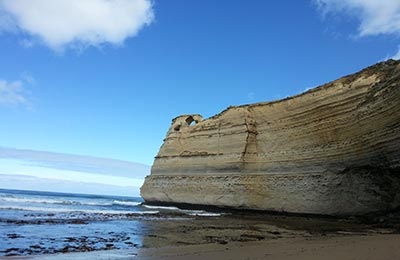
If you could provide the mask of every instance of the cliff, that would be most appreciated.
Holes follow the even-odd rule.
[[[219,114],[205,120],[199,115],[183,115],[174,119],[152,167],[151,175],[147,177],[141,189],[141,195],[148,203],[183,203],[234,208],[335,215],[349,215],[394,209],[400,205],[400,61],[389,60],[293,97],[277,101],[230,107]]]

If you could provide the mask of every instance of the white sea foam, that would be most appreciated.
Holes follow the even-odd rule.
[[[73,204],[78,205],[82,205],[97,206],[111,206],[114,204],[112,203],[108,203],[104,202],[106,203],[94,202],[76,202]]]
[[[169,210],[182,211],[182,209],[176,208],[178,207],[166,206],[156,206],[146,205],[142,205],[145,207],[151,209],[160,209]]]
[[[67,212],[88,213],[95,214],[100,214],[121,215],[142,215],[153,214],[157,214],[160,212],[158,211],[129,211],[107,210],[94,210],[84,209],[62,208],[55,208],[33,207],[28,207],[8,206],[4,206],[0,205],[0,209],[7,210],[18,210],[31,211],[52,212],[58,212],[62,213]]]
[[[34,198],[29,198],[5,197],[0,197],[0,202],[25,203],[46,204],[52,204],[73,205],[79,205],[100,206],[110,206],[115,205],[132,206],[136,206],[142,203],[139,202],[115,200],[111,202],[95,202],[85,201],[63,200],[50,199]]]
[[[212,217],[217,217],[222,215],[222,213],[215,213],[207,212],[204,212],[200,213],[189,213],[189,215],[196,216]]]
[[[137,206],[141,204],[141,202],[125,201],[114,200],[113,203],[113,204],[127,206]]]
[[[191,210],[181,209],[177,207],[169,206],[157,206],[145,205],[141,205],[146,208],[153,209],[169,210],[181,212],[191,216],[204,216],[215,217],[220,216],[224,213],[215,213],[209,212],[202,210]]]
[[[25,198],[7,197],[2,197],[1,199],[0,197],[0,201],[8,202],[21,203],[32,203],[51,204],[72,204],[71,202],[67,201],[60,200],[42,199],[29,199]]]

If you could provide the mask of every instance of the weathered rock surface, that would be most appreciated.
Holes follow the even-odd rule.
[[[389,60],[296,96],[277,101],[230,107],[219,114],[205,120],[199,115],[183,115],[174,119],[152,168],[151,176],[147,176],[140,195],[149,203],[183,203],[249,209],[336,215],[364,214],[369,212],[389,210],[400,206],[400,61]]]

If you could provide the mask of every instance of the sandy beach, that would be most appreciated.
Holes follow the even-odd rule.
[[[343,219],[309,216],[263,214],[247,213],[228,214],[222,217],[212,218],[199,217],[177,220],[159,219],[143,220],[142,246],[128,249],[116,249],[92,251],[85,251],[86,246],[83,242],[79,248],[70,247],[74,250],[82,250],[77,252],[69,250],[64,253],[0,257],[0,259],[68,260],[93,259],[107,260],[120,259],[161,259],[165,260],[180,259],[220,259],[224,260],[245,259],[249,260],[256,259],[294,259],[299,260],[328,259],[371,260],[400,259],[400,235],[398,231],[398,214],[387,216],[380,216],[377,220],[373,218],[368,221],[359,219]]]
[[[21,259],[68,260],[73,259],[77,260],[90,259],[110,260],[115,259],[145,259],[152,260],[161,259],[165,260],[204,259],[217,259],[226,260],[243,259],[250,260],[263,259],[286,260],[294,259],[299,260],[312,260],[317,259],[334,260],[338,259],[347,260],[391,260],[400,259],[400,235],[396,234],[379,234],[375,235],[360,235],[319,237],[309,238],[284,238],[280,239],[256,242],[234,242],[223,245],[219,244],[206,244],[168,247],[136,249],[134,250],[119,250],[101,251],[82,253],[73,253],[31,257],[5,257],[0,259]]]
[[[225,245],[212,245],[186,246],[178,248],[167,248],[151,249],[139,251],[136,259],[222,259],[273,259],[277,260],[298,259],[310,260],[317,259],[350,259],[355,260],[378,259],[382,260],[387,259],[400,259],[400,235],[374,235],[370,236],[329,237],[308,238],[310,239],[298,238],[291,238],[265,241],[261,242],[233,243]]]

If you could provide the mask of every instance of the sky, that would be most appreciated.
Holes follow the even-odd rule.
[[[1,188],[8,187],[30,189],[37,189],[40,185],[64,191],[76,191],[77,183],[101,193],[120,193],[117,188],[136,187],[133,194],[138,194],[139,181],[147,174],[173,118],[181,114],[200,113],[206,118],[218,113],[229,106],[280,99],[291,96],[390,58],[400,59],[400,0],[288,0],[274,1],[252,0],[208,0],[196,1],[174,0],[0,0],[0,160]],[[104,161],[130,165],[125,172],[111,168],[101,171]],[[83,158],[89,160],[88,164],[99,164],[90,169],[75,167]],[[129,167],[147,165],[129,175]],[[61,167],[52,161],[55,155],[59,163]],[[106,183],[112,183],[113,187],[107,187]]]
[[[148,165],[113,159],[101,158],[89,156],[76,155],[9,148],[0,147],[0,173],[1,183],[0,188],[32,190],[94,194],[101,194],[125,196],[139,196],[139,189],[142,184],[145,177],[151,171]]]

